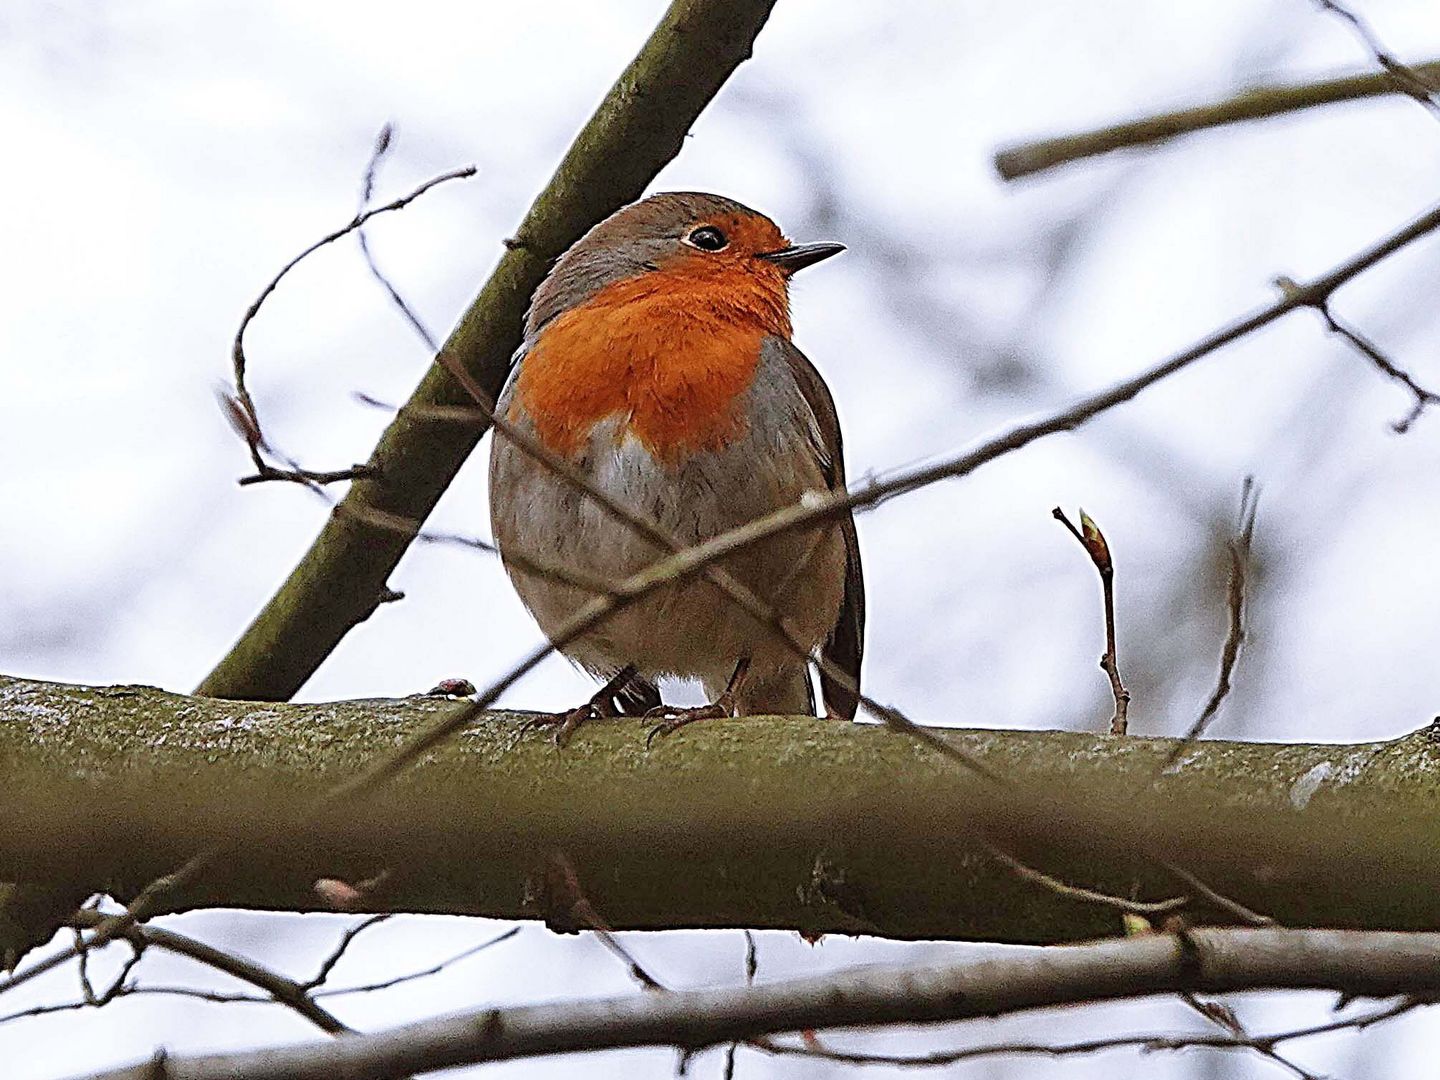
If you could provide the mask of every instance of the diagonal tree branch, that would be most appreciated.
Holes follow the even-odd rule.
[[[257,1080],[283,1075],[291,1080],[331,1080],[335,1075],[385,1080],[410,1072],[492,1061],[624,1047],[664,1045],[693,1049],[793,1030],[957,1021],[1075,1003],[1124,999],[1176,991],[1217,993],[1269,989],[1328,989],[1366,997],[1440,993],[1440,935],[1262,929],[1198,930],[1182,936],[1153,935],[1045,950],[1016,952],[944,965],[861,969],[830,976],[729,989],[685,991],[556,1004],[484,1009],[331,1042],[191,1057],[170,1056],[165,1062],[165,1080]],[[94,1075],[93,1080],[146,1080],[154,1075],[147,1064]]]
[[[575,140],[545,190],[535,200],[492,275],[443,346],[494,399],[506,375],[530,295],[556,257],[594,223],[639,196],[661,167],[675,156],[700,112],[749,53],[776,0],[674,0],[657,28]],[[349,630],[373,611],[399,558],[485,430],[484,424],[462,425],[434,419],[431,409],[472,404],[455,380],[439,366],[432,367],[381,438],[367,465],[378,473],[359,478],[299,564],[225,658],[201,684],[198,693],[218,697],[283,700],[298,690]],[[366,522],[370,510],[411,523],[408,532],[377,528]]]

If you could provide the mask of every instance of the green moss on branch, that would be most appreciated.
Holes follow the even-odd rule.
[[[136,687],[96,689],[0,678],[0,875],[52,885],[131,890],[214,842],[230,849],[185,904],[308,910],[325,907],[312,885],[321,876],[357,881],[391,871],[369,908],[565,920],[564,898],[545,897],[546,870],[557,852],[573,866],[588,899],[615,928],[756,927],[1025,942],[1074,940],[1118,931],[1118,913],[1061,896],[1016,875],[988,855],[981,830],[1050,875],[1119,895],[1154,900],[1188,891],[1153,858],[1169,858],[1236,900],[1292,925],[1405,929],[1440,926],[1440,861],[1432,857],[1440,798],[1440,746],[1427,730],[1397,741],[1343,746],[1201,742],[1156,780],[1173,740],[1105,737],[1064,732],[958,731],[948,737],[1010,781],[1002,790],[885,728],[794,718],[756,718],[696,725],[646,751],[642,725],[617,721],[587,726],[562,753],[541,733],[520,736],[521,715],[494,713],[377,793],[319,818],[309,813],[319,793],[392,751],[453,703],[421,699],[291,705],[205,700]],[[1224,918],[1214,907],[1196,906],[1197,920]]]

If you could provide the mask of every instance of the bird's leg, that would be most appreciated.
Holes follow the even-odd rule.
[[[577,729],[590,720],[617,717],[625,714],[623,705],[617,703],[617,699],[624,700],[624,692],[637,674],[636,665],[628,664],[622,668],[582,705],[567,711],[541,714],[530,719],[521,729],[521,735],[536,728],[555,727],[554,740],[557,747],[564,747]]]
[[[711,704],[689,708],[680,708],[661,705],[646,711],[646,719],[662,719],[660,723],[650,731],[647,737],[647,748],[657,737],[664,737],[689,724],[703,720],[725,718],[733,715],[736,707],[736,694],[749,673],[750,657],[742,657],[738,662],[723,692]]]

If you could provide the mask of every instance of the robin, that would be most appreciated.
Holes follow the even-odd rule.
[[[661,193],[624,208],[597,225],[563,254],[531,299],[522,346],[495,408],[511,425],[562,457],[589,482],[685,545],[695,544],[844,482],[841,434],[831,394],[821,376],[791,340],[788,285],[791,274],[844,250],[834,243],[792,245],[769,218],[730,199],[703,193]],[[566,655],[606,684],[580,708],[546,717],[566,735],[587,718],[644,712],[668,717],[667,730],[691,720],[724,715],[816,713],[808,666],[781,637],[700,576],[652,591],[565,648]],[[639,571],[669,553],[497,431],[490,457],[491,526],[511,581],[542,629],[551,636],[590,595],[534,568],[557,565],[612,581]],[[862,570],[853,517],[849,514],[820,526],[779,534],[719,564],[778,614],[797,639],[854,681],[848,688],[821,672],[825,714],[851,720],[856,712],[865,618]],[[663,709],[656,682],[666,675],[699,679],[712,703],[697,709]]]

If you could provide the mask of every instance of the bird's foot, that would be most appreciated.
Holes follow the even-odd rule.
[[[576,730],[590,720],[602,718],[604,714],[593,700],[567,711],[539,714],[526,721],[518,733],[522,738],[532,730],[553,728],[553,740],[557,748],[565,748]]]
[[[566,746],[575,732],[584,724],[592,720],[618,717],[624,714],[624,708],[619,699],[635,674],[632,666],[621,670],[585,703],[568,711],[540,714],[527,721],[520,730],[519,737],[524,737],[529,731],[544,728],[554,728],[553,738],[557,749]]]
[[[645,712],[645,719],[662,721],[651,729],[647,736],[646,745],[648,749],[656,738],[667,737],[685,726],[700,721],[726,718],[735,714],[734,696],[727,690],[710,704],[696,707],[684,708],[662,705]]]
[[[593,720],[613,718],[622,714],[614,707],[613,694],[606,694],[602,691],[583,704],[567,711],[540,714],[533,717],[524,724],[519,733],[521,737],[533,730],[544,728],[554,728],[553,740],[557,749],[563,749],[581,726]]]

